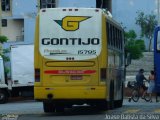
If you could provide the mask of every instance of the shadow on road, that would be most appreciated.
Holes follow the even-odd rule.
[[[93,115],[104,114],[105,111],[103,111],[95,107],[89,106],[75,106],[72,108],[65,108],[65,111],[61,113],[46,113],[41,116],[65,116],[80,115]]]

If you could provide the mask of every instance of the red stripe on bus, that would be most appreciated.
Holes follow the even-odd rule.
[[[46,74],[92,74],[96,73],[96,70],[47,70],[43,72]]]

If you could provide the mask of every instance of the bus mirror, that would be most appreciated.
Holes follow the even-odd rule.
[[[131,54],[129,53],[127,53],[125,60],[125,65],[126,67],[131,64]]]

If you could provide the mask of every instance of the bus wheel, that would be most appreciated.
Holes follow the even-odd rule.
[[[56,112],[64,112],[64,106],[62,105],[56,105]]]
[[[0,90],[0,104],[3,104],[7,102],[8,100],[8,95],[6,91],[2,90]]]
[[[51,102],[43,102],[43,106],[44,112],[48,113],[55,112],[55,105]]]
[[[102,102],[98,104],[97,105],[96,107],[98,107],[96,108],[103,111],[108,110],[108,105],[107,101],[103,101],[105,102]]]
[[[121,95],[122,95],[120,100],[115,101],[114,106],[116,108],[122,107],[123,103],[123,93],[124,95],[123,90],[123,83],[122,86]]]
[[[108,104],[108,106],[109,108],[107,109],[112,109],[110,110],[114,109],[114,83],[115,82],[111,81],[110,86],[110,93],[109,94],[110,100]]]
[[[116,102],[115,100],[114,107],[117,108],[122,107],[123,101],[124,100],[117,100]]]

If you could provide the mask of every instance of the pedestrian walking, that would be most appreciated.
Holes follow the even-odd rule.
[[[152,96],[155,89],[155,75],[153,70],[150,71],[149,80],[149,86],[147,92],[148,94],[149,92],[150,99],[151,97],[150,102],[152,102]]]

